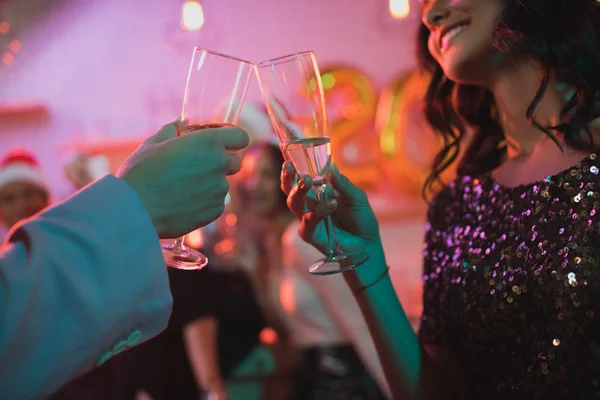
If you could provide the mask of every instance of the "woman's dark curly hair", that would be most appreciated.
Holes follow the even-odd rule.
[[[496,50],[515,56],[528,57],[540,63],[542,70],[542,79],[539,87],[527,110],[526,115],[530,123],[559,143],[555,134],[563,135],[566,145],[571,148],[590,152],[597,151],[599,147],[593,142],[589,123],[600,115],[600,0],[505,0],[506,6],[502,17],[495,30],[493,40]],[[430,72],[432,77],[425,98],[425,115],[429,123],[442,138],[443,147],[434,160],[433,167],[424,187],[424,196],[433,191],[441,183],[440,174],[457,159],[468,125],[474,129],[474,135],[458,165],[457,173],[474,175],[489,172],[501,164],[506,152],[503,129],[495,116],[495,103],[492,93],[485,88],[454,83],[445,76],[440,66],[429,53],[427,45],[430,30],[422,23],[418,33],[417,53],[421,66]],[[577,90],[561,111],[560,122],[557,126],[542,126],[534,119],[534,112],[548,85],[551,71],[562,82],[572,85]]]

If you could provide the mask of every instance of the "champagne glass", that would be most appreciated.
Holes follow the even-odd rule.
[[[196,47],[194,49],[185,90],[181,119],[182,123],[180,135],[208,128],[232,126],[237,124],[254,67],[253,63],[216,52]],[[186,247],[184,241],[186,236],[182,236],[169,245],[163,245],[163,253],[166,263],[170,267],[181,269],[201,269],[207,264],[208,260],[206,256],[197,250]]]
[[[292,162],[298,174],[302,176],[309,175],[313,181],[313,189],[319,201],[325,202],[327,194],[327,178],[330,172],[331,158],[328,119],[322,82],[315,56],[312,51],[306,51],[263,62],[256,66],[257,76],[272,124],[279,137],[284,156]],[[331,275],[349,270],[365,262],[369,256],[364,249],[345,253],[338,245],[331,215],[324,220],[329,247],[327,256],[310,265],[309,272],[315,275]]]

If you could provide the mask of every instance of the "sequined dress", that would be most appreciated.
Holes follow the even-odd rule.
[[[577,400],[600,398],[600,220],[600,158],[593,154],[577,165],[543,181],[511,188],[501,186],[489,175],[477,177],[461,176],[437,196],[429,212],[424,253],[424,311],[419,335],[422,343],[445,345],[456,353],[475,399],[562,399]]]

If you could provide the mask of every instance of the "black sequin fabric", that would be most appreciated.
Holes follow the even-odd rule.
[[[593,154],[577,165],[542,181],[513,188],[500,186],[489,174],[479,177],[461,176],[437,196],[429,212],[424,253],[424,308],[419,336],[423,344],[442,344],[456,354],[475,399],[559,399],[580,400],[600,397],[600,158]]]

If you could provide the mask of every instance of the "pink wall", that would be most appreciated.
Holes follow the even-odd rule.
[[[49,119],[42,123],[0,125],[0,150],[4,151],[13,146],[26,145],[38,154],[48,176],[61,194],[68,190],[58,158],[57,146],[73,138],[75,130],[87,139],[114,138],[145,135],[178,114],[192,46],[196,45],[215,49],[253,60],[260,60],[303,49],[315,49],[320,65],[347,64],[356,66],[367,72],[379,87],[413,65],[413,44],[414,20],[394,21],[387,17],[386,0],[204,0],[206,23],[202,31],[184,34],[179,27],[180,0],[98,0],[81,2],[54,16],[31,35],[22,38],[23,50],[11,68],[0,67],[0,105],[22,100],[38,100],[49,107]],[[253,83],[249,99],[258,99],[257,86]]]

